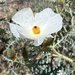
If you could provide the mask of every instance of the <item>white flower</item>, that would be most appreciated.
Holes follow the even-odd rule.
[[[34,17],[34,15],[31,9],[29,8],[25,8],[21,10],[16,13],[12,18],[12,19],[14,23],[15,24],[10,23],[10,29],[14,36],[16,37],[27,38],[33,40],[34,40],[34,45],[37,46],[41,45],[43,42],[45,37],[52,37],[51,34],[59,31],[60,29],[61,31],[62,25],[62,16],[61,18],[60,14],[57,14],[52,11],[52,9],[48,8],[45,9],[39,13],[36,13]]]

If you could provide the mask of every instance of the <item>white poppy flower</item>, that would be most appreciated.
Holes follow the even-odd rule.
[[[16,37],[27,38],[33,40],[34,40],[34,45],[37,46],[41,45],[43,42],[45,37],[52,37],[51,34],[59,31],[60,29],[61,31],[62,25],[62,16],[61,18],[60,14],[57,14],[52,11],[52,9],[48,8],[47,8],[40,12],[35,14],[35,17],[31,9],[29,8],[25,8],[21,10],[16,13],[12,18],[12,19],[15,24],[10,23],[10,29],[14,36]]]

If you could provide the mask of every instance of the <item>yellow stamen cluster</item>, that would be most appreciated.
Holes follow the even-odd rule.
[[[38,26],[34,26],[32,29],[33,33],[35,34],[39,34],[40,32],[40,28]]]

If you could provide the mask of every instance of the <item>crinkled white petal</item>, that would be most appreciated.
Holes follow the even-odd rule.
[[[31,26],[29,27],[23,27],[16,24],[10,23],[9,22],[10,26],[9,24],[10,28],[10,30],[16,38],[20,38],[18,37],[25,38],[33,39],[37,36],[33,36],[35,35],[32,33],[32,27]]]
[[[29,22],[29,19],[30,21],[33,17],[33,13],[31,9],[29,8],[25,8],[21,10],[16,13],[12,18],[12,20],[16,23],[20,25],[24,25],[23,26],[27,23]]]
[[[45,25],[42,31],[44,31],[42,33],[47,35],[48,33],[48,35],[59,31],[60,29],[61,31],[62,25],[62,17],[58,14],[56,14],[56,15],[49,19]]]
[[[47,8],[45,9],[39,13],[38,12],[35,16],[35,19],[36,25],[44,26],[45,24],[49,19],[49,18],[53,17],[56,13],[55,13],[51,10],[53,9]]]
[[[10,25],[10,30],[16,38],[19,38],[20,36],[16,28],[16,25],[11,23],[8,24],[10,24],[9,27]]]
[[[35,39],[33,44],[34,46],[38,46],[42,44],[44,40],[43,38],[37,38],[39,39]]]
[[[27,27],[17,26],[17,29],[21,37],[23,36],[24,37],[30,39],[34,39],[35,36],[33,35],[32,31],[32,27],[30,26],[31,27]]]

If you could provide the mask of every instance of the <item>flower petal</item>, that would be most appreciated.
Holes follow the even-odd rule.
[[[56,14],[56,15],[49,19],[45,25],[42,31],[43,31],[43,33],[47,35],[48,33],[48,35],[59,31],[60,29],[61,31],[62,25],[62,17],[58,14]]]
[[[22,38],[22,36],[29,39],[33,39],[34,37],[34,35],[32,33],[32,27],[31,26],[26,28],[26,27],[21,26],[17,26],[17,29],[18,31],[21,36]]]
[[[48,37],[55,38],[51,35],[48,35],[45,37],[50,38]]]
[[[54,16],[56,14],[51,10],[53,9],[47,8],[45,9],[39,13],[38,12],[35,16],[35,21],[37,25],[45,25],[45,24],[49,19],[50,18]]]
[[[16,38],[19,38],[20,36],[16,28],[16,25],[11,23],[8,24],[10,24],[9,27],[10,25],[10,30]]]
[[[29,8],[25,8],[19,11],[13,16],[12,20],[16,23],[20,25],[25,25],[29,20],[33,18],[33,13],[31,9]]]
[[[44,40],[43,38],[37,38],[39,39],[35,39],[33,44],[34,46],[38,46],[42,44]]]

